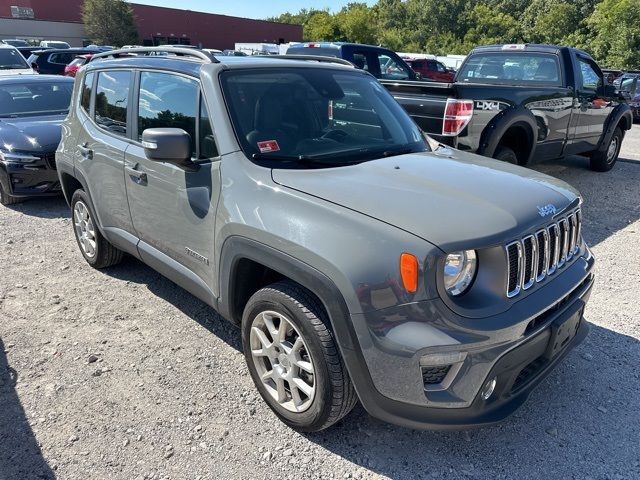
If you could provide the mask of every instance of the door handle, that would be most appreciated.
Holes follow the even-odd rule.
[[[137,170],[138,163],[132,167],[128,166],[125,166],[125,172],[135,183],[140,184],[147,184],[147,173]]]
[[[90,160],[93,158],[93,150],[89,148],[88,147],[88,143],[83,143],[85,144],[79,145],[77,146],[81,154],[85,159]]]

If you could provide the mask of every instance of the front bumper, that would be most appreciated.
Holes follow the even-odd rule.
[[[412,314],[398,310],[391,316],[372,319],[370,313],[366,323],[352,314],[352,320],[362,352],[343,349],[343,354],[362,404],[370,414],[385,421],[413,428],[446,429],[466,428],[500,421],[516,410],[540,381],[577,345],[586,337],[588,326],[581,316],[593,285],[593,258],[588,258],[575,263],[571,271],[565,269],[564,292],[557,284],[541,290],[537,297],[524,302],[528,307],[512,308],[508,313],[514,317],[510,328],[492,332],[460,327],[441,318],[442,307],[435,299],[420,308],[415,304],[405,308],[431,318],[440,318],[434,322],[420,323],[410,318]],[[421,359],[435,357],[454,358],[460,355],[448,369],[446,376],[434,385],[428,384],[422,374]],[[564,320],[580,318],[574,335],[551,355],[549,349],[554,327]],[[496,381],[495,391],[484,401],[480,394],[482,387],[494,377]],[[371,325],[383,325],[384,334],[379,337]],[[426,348],[417,348],[427,338],[431,345]],[[388,328],[394,320],[400,328]],[[555,301],[548,300],[555,295]]]
[[[13,197],[28,197],[57,195],[61,193],[61,188],[55,164],[54,154],[45,156],[33,163],[24,164],[4,161],[0,162],[0,180],[3,190]]]

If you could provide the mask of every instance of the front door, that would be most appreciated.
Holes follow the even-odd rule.
[[[572,145],[570,149],[571,153],[582,153],[597,149],[607,119],[613,108],[610,98],[604,96],[604,77],[597,65],[589,58],[577,55],[576,92],[571,130],[573,134]]]
[[[212,292],[214,288],[214,228],[216,210],[220,189],[220,173],[218,155],[206,107],[200,93],[199,82],[194,78],[165,72],[143,71],[139,74],[139,87],[135,100],[133,123],[134,127],[133,144],[127,149],[125,157],[125,183],[134,227],[140,240],[139,251],[145,261],[184,286],[183,282],[166,268],[177,269],[190,286],[196,285],[199,293],[203,282]],[[197,167],[188,171],[171,163],[148,160],[141,142],[143,131],[148,128],[179,128],[191,135],[192,159]]]

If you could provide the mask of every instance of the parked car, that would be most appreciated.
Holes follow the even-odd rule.
[[[114,50],[115,48],[114,46],[108,45],[101,45],[91,44],[84,47],[87,49],[100,51],[101,52]]]
[[[70,64],[65,67],[64,72],[64,76],[75,77],[78,70],[84,65],[92,58],[93,54],[83,54],[85,55],[80,55],[75,58]]]
[[[42,48],[53,49],[67,49],[71,48],[69,44],[68,43],[63,41],[58,41],[46,40],[40,42],[40,47]]]
[[[609,171],[616,163],[625,132],[632,127],[632,118],[629,106],[621,100],[612,86],[606,84],[602,72],[594,60],[584,51],[566,47],[527,44],[485,46],[474,49],[462,64],[453,84],[417,82],[392,82],[382,79],[381,83],[390,91],[424,131],[439,141],[462,150],[470,151],[520,165],[577,154],[589,156],[591,168],[597,171]]]
[[[24,76],[0,77],[0,203],[7,205],[13,204],[30,197],[59,195],[61,191],[55,164],[55,152],[61,137],[61,123],[68,112],[73,85],[72,79],[57,76],[34,75]]]
[[[29,47],[30,45],[27,41],[19,39],[2,39],[0,42],[9,45],[16,47]]]
[[[405,59],[406,63],[417,73],[424,79],[445,82],[452,82],[456,73],[448,69],[439,61],[431,59]]]
[[[72,49],[58,49],[38,50],[34,51],[27,61],[38,73],[44,74],[63,75],[66,66],[72,62],[76,57],[80,55],[100,53],[99,51],[85,48],[74,48]]]
[[[17,48],[6,44],[0,44],[0,76],[29,75],[37,74],[29,65]]]
[[[216,49],[204,48],[203,51],[208,53],[212,55],[223,55],[223,52],[220,50]]]
[[[248,55],[244,52],[236,50],[226,49],[224,49],[222,54],[225,56],[246,56]]]
[[[634,121],[640,120],[640,74],[624,74],[620,79],[620,93],[625,100],[628,102],[632,112]]]
[[[409,427],[458,427],[497,422],[519,408],[534,387],[585,337],[588,327],[582,315],[593,284],[593,257],[581,236],[581,197],[569,184],[534,171],[430,143],[392,96],[370,75],[341,61],[323,62],[266,57],[231,58],[182,49],[183,56],[138,56],[113,59],[118,53],[96,55],[77,75],[71,109],[56,156],[60,181],[73,213],[73,229],[81,254],[92,267],[103,268],[118,263],[126,252],[148,264],[217,310],[240,328],[248,369],[260,395],[281,420],[298,430],[313,431],[328,427],[346,415],[359,400],[373,416]]]
[[[393,51],[376,46],[339,42],[309,42],[292,45],[285,52],[289,55],[309,55],[341,58],[353,63],[357,68],[365,70],[378,79],[399,80],[419,80],[420,76],[400,57]]]
[[[26,60],[32,55],[33,51],[38,50],[43,50],[39,47],[30,46],[26,47],[15,47],[22,55],[25,59]]]

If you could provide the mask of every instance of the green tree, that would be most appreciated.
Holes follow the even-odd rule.
[[[632,69],[640,68],[640,2],[636,0],[604,0],[597,5],[587,22],[593,34],[588,50],[595,56],[602,65],[612,67]]]
[[[339,32],[335,18],[328,10],[316,10],[303,25],[304,30],[303,32],[304,40],[311,41],[333,41],[338,40]]]
[[[94,43],[118,46],[138,43],[138,35],[133,12],[129,4],[122,0],[85,0],[82,11],[82,16],[87,35]]]
[[[334,20],[337,27],[343,40],[356,43],[371,44],[376,42],[376,35],[378,28],[373,11],[368,7],[366,3],[350,3],[339,12],[335,16]]]
[[[464,42],[468,48],[478,45],[500,43],[517,43],[520,39],[519,23],[510,15],[502,12],[485,4],[477,4],[469,14],[468,23],[471,26],[464,36]]]

